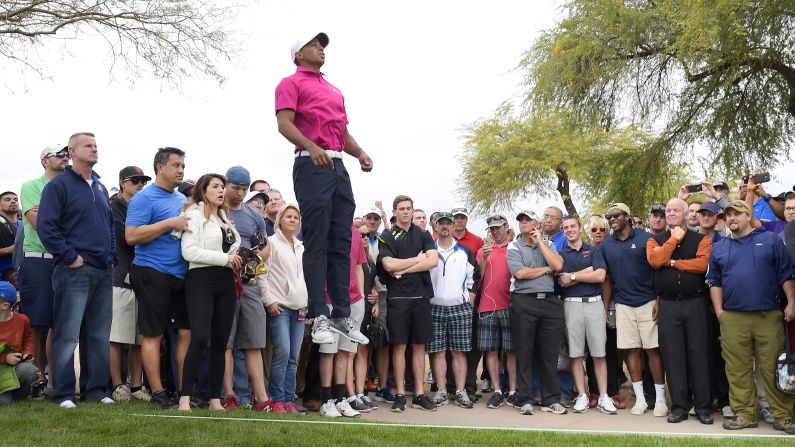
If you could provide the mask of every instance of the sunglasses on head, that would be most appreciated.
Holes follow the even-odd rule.
[[[142,184],[145,185],[147,184],[147,180],[144,179],[139,177],[129,177],[123,180],[127,181],[128,180],[134,185]]]
[[[593,227],[592,229],[591,227],[591,231],[592,233],[601,232],[606,232],[606,228]]]

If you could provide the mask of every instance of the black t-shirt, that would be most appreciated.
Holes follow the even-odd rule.
[[[412,223],[408,231],[393,225],[392,229],[382,232],[379,238],[379,262],[385,258],[390,257],[398,259],[407,259],[415,257],[421,252],[425,252],[436,249],[432,236],[427,232]],[[385,272],[381,278],[386,280],[387,298],[400,297],[433,297],[433,290],[430,275],[428,271],[405,274],[399,279]]]
[[[128,202],[119,195],[110,205],[114,223],[118,264],[113,270],[112,285],[115,287],[132,288],[129,284],[125,282],[127,276],[134,257],[134,247],[127,244],[125,237],[125,223],[127,215]]]

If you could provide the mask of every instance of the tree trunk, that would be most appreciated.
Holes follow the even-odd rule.
[[[570,180],[567,173],[566,167],[563,163],[557,166],[555,171],[558,181],[556,189],[559,193],[564,203],[567,215],[576,217],[579,219],[578,213],[570,195]]]

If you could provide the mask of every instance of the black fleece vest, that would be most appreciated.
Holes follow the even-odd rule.
[[[708,290],[705,284],[705,276],[685,272],[666,265],[654,272],[655,292],[663,299],[682,299],[704,297],[708,296]],[[687,230],[684,237],[674,250],[671,256],[671,260],[690,259],[696,258],[698,246],[704,236],[691,230]],[[670,230],[652,237],[661,247],[671,236]]]

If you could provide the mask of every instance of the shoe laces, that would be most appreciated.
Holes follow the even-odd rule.
[[[323,316],[316,318],[315,324],[313,328],[313,332],[318,331],[324,331],[329,330],[329,324],[328,319]]]

